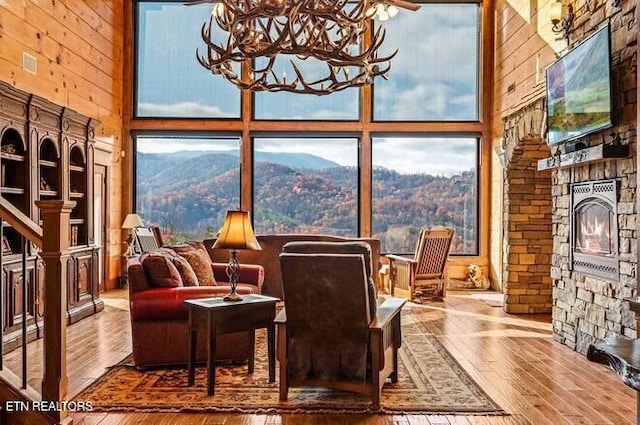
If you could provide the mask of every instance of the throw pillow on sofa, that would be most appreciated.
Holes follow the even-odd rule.
[[[190,264],[186,259],[179,255],[176,254],[171,257],[171,260],[176,267],[181,277],[184,286],[188,287],[191,286],[199,286],[198,278],[196,274]]]
[[[192,250],[187,250],[177,253],[181,256],[189,263],[195,273],[200,286],[215,286],[216,282],[213,273],[211,261],[208,255],[201,250],[192,248]]]
[[[183,286],[182,279],[178,270],[171,260],[169,255],[160,252],[156,253],[145,253],[141,255],[140,260],[144,270],[148,277],[150,282],[153,286],[170,288]]]
[[[195,250],[199,250],[206,254],[206,258],[210,259],[208,252],[205,246],[202,242],[198,241],[191,241],[180,244],[171,246],[171,249],[177,253],[180,254],[184,252],[189,252]]]
[[[189,245],[196,249],[198,249],[207,254],[208,257],[208,253],[206,248],[204,244],[200,241],[191,241],[186,243],[190,244]]]
[[[170,246],[170,249],[174,251],[174,252],[178,254],[182,254],[184,252],[192,251],[196,248],[186,243],[181,243],[183,244],[174,245]]]

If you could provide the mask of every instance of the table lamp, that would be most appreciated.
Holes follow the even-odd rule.
[[[126,217],[122,225],[122,229],[128,229],[130,232],[126,240],[127,244],[127,249],[124,255],[129,256],[135,255],[134,254],[133,232],[130,230],[144,225],[141,219],[138,215],[134,213],[129,213]]]
[[[262,250],[254,234],[248,212],[246,211],[232,210],[234,211],[227,211],[223,225],[212,248],[216,248],[229,249],[231,256],[230,261],[226,269],[227,276],[229,277],[229,283],[232,291],[222,299],[226,301],[239,301],[243,298],[236,292],[239,274],[239,263],[237,257],[237,250],[241,249],[254,250]]]

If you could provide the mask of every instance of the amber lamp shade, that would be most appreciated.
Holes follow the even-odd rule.
[[[233,210],[227,212],[223,225],[212,248],[216,248],[229,249],[231,254],[230,261],[226,271],[231,289],[230,293],[224,297],[224,301],[239,301],[243,298],[236,293],[239,273],[239,263],[237,257],[237,250],[241,249],[252,250],[262,250],[256,238],[250,220],[248,211]]]

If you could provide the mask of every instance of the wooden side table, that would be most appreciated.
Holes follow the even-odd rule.
[[[193,299],[184,302],[189,310],[188,385],[193,385],[195,380],[195,360],[198,332],[204,332],[207,339],[207,395],[214,395],[215,379],[216,335],[244,331],[249,331],[251,340],[250,355],[248,362],[248,372],[253,374],[255,355],[255,329],[267,328],[269,382],[275,382],[275,317],[277,298],[254,294],[244,295],[241,301],[225,301],[221,298]]]

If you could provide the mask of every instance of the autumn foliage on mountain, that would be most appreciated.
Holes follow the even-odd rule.
[[[253,185],[254,195],[254,226],[257,234],[278,233],[317,233],[347,236],[356,236],[358,232],[358,168],[342,166],[310,154],[276,154],[256,153]],[[159,225],[170,242],[213,237],[221,225],[227,210],[239,208],[239,164],[237,154],[226,152],[183,152],[152,154],[138,153],[136,166],[137,210],[147,225]],[[476,178],[473,170],[449,177],[424,174],[402,174],[379,166],[373,170],[373,235],[381,240],[383,252],[412,252],[419,229],[424,226],[441,225],[453,227],[456,231],[452,251],[462,253],[473,253],[476,249]]]

